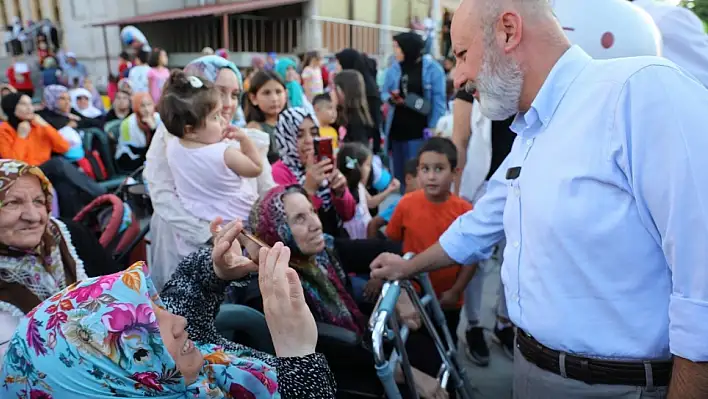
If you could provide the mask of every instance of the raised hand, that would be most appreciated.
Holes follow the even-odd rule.
[[[213,264],[215,273],[221,280],[230,281],[241,279],[249,273],[258,271],[258,266],[250,259],[243,255],[242,248],[239,242],[238,237],[243,229],[242,221],[236,220],[223,227],[216,225],[212,221],[212,234],[214,234],[214,247],[212,252]]]
[[[271,249],[261,248],[259,256],[259,284],[263,302],[265,316],[277,356],[282,357],[300,357],[314,353],[317,342],[317,327],[313,316],[305,301],[303,290],[300,280],[295,270],[289,267],[290,250],[281,243],[276,243]]]

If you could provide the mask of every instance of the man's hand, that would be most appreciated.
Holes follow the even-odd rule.
[[[409,277],[413,272],[409,267],[409,261],[404,260],[401,256],[390,253],[382,253],[370,264],[371,272],[371,279],[377,279],[388,280],[390,281],[403,279]]]

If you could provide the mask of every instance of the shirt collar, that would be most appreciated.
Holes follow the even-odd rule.
[[[530,109],[526,112],[517,114],[512,124],[511,129],[515,132],[520,135],[528,128],[538,123],[545,126],[549,123],[560,103],[573,82],[592,59],[592,58],[577,45],[573,45],[567,50],[555,64],[532,103]]]

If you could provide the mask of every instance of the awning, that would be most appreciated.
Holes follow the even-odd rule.
[[[233,14],[300,3],[307,1],[305,0],[244,0],[226,4],[218,4],[186,8],[146,14],[132,17],[93,24],[90,26],[97,27],[119,25],[129,25],[149,22],[153,22],[207,16],[217,16],[227,14]]]

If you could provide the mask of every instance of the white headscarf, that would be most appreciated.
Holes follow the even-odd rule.
[[[96,118],[104,114],[100,110],[93,105],[93,96],[90,91],[84,88],[78,88],[70,91],[71,99],[72,103],[72,107],[83,116],[87,118]],[[79,109],[77,101],[79,97],[86,97],[88,100],[88,107],[84,109]]]

